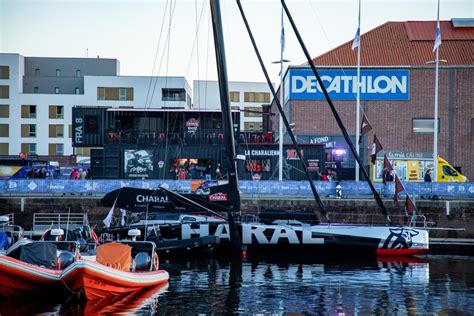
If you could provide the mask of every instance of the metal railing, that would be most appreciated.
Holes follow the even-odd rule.
[[[345,213],[337,214],[333,213],[329,215],[330,219],[330,223],[337,224],[365,225],[379,226],[387,224],[387,219],[385,215],[379,214],[372,214],[350,213]],[[420,227],[424,228],[432,226],[435,223],[427,222],[425,215],[415,215],[411,216],[407,215],[390,215],[391,222],[390,226],[395,226],[400,225],[414,227]]]
[[[55,228],[56,227],[67,228],[71,230],[88,224],[87,215],[82,213],[34,213],[33,216],[33,231],[36,233],[42,233],[47,229],[51,227]]]

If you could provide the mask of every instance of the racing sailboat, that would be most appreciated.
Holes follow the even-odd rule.
[[[232,223],[232,214],[238,214],[240,210],[240,204],[236,168],[236,159],[229,94],[223,34],[219,0],[210,0],[211,8],[221,104],[223,116],[224,137],[229,175],[229,183],[225,187],[233,198],[228,200],[232,203],[232,208],[226,210],[231,223],[223,222],[207,222],[183,223],[176,225],[171,225],[161,230],[162,235],[183,240],[212,235],[219,237],[218,253],[227,253],[238,244],[240,248],[248,257],[301,255],[306,257],[334,255],[341,256],[411,256],[426,253],[428,249],[428,231],[414,227],[394,226],[389,222],[386,226],[337,224],[329,222],[313,224],[298,222],[275,223],[247,222]],[[238,5],[265,75],[277,106],[298,154],[300,153],[296,141],[262,61],[239,1],[237,0]],[[324,91],[336,119],[358,162],[362,164],[348,135],[328,95],[313,63],[309,57],[309,61]],[[321,210],[321,219],[326,218],[326,211],[313,182],[309,178],[311,187],[317,203]],[[379,196],[364,169],[362,170],[384,215],[389,216]],[[216,187],[213,193],[221,195],[220,188]],[[290,18],[289,12],[282,0],[285,11]],[[234,233],[237,226],[238,236]],[[212,201],[210,195],[206,198]],[[303,160],[302,165],[306,167]]]

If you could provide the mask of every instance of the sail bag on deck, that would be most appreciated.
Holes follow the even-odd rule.
[[[120,243],[107,243],[97,247],[96,252],[96,261],[101,264],[123,271],[130,271],[131,257],[131,247]]]

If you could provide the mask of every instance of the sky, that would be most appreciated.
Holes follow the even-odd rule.
[[[213,80],[217,78],[209,4],[207,0],[9,0],[0,0],[0,53],[19,53],[25,56],[50,57],[62,57],[117,58],[120,62],[120,75],[143,76],[185,76],[191,84],[193,80]],[[317,56],[354,38],[357,27],[358,0],[287,0],[288,6],[312,57]],[[222,0],[221,3],[228,72],[228,78],[232,81],[265,81],[235,1],[231,0]],[[259,48],[273,82],[278,82],[280,66],[271,62],[280,59],[281,5],[279,0],[241,0]],[[388,21],[436,20],[437,0],[362,0],[361,19],[361,34]],[[441,0],[440,20],[455,18],[474,18],[474,0]],[[285,16],[286,44],[284,58],[290,60],[292,65],[298,65],[307,61]]]

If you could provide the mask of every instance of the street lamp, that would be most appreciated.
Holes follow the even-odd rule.
[[[283,119],[281,114],[280,113],[279,124],[279,181],[283,181]],[[284,102],[283,97],[284,99],[283,86],[283,65],[284,63],[288,63],[291,61],[287,59],[283,59],[283,49],[281,52],[281,56],[280,60],[271,62],[274,64],[280,64],[280,71],[279,75],[280,77],[280,95],[279,99],[282,107],[283,110],[284,108]]]
[[[436,64],[435,83],[435,88],[434,121],[433,119],[434,124],[434,128],[433,135],[434,133],[433,146],[433,181],[437,183],[438,177],[437,179],[438,173],[438,117],[438,70],[439,62],[443,62],[445,63],[448,61],[441,59],[439,59],[438,56],[439,51],[436,49],[436,61],[429,61],[425,64]],[[439,26],[439,21],[438,24]]]

